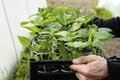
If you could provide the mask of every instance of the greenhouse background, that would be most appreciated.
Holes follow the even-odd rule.
[[[0,80],[6,80],[5,78],[8,76],[12,76],[12,75],[14,71],[16,61],[20,59],[20,54],[23,49],[23,47],[20,43],[17,37],[19,35],[25,35],[27,36],[29,32],[26,30],[20,27],[20,22],[26,20],[27,20],[28,16],[29,16],[37,12],[37,8],[39,7],[43,8],[48,6],[49,5],[53,7],[62,6],[73,8],[83,7],[85,11],[84,12],[83,14],[93,14],[92,9],[94,7],[103,7],[110,11],[112,13],[113,17],[120,16],[120,12],[118,9],[120,6],[120,1],[118,0],[115,2],[112,0],[76,0],[40,0],[0,0],[0,36],[1,37],[0,40]],[[120,49],[120,44],[118,44],[120,41],[120,39],[119,38],[115,39],[114,39],[103,46],[103,48],[107,54],[108,52],[110,56],[115,54],[119,56],[120,52],[119,47]]]

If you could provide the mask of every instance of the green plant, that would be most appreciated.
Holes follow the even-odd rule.
[[[113,35],[109,33],[111,32],[111,30],[107,28],[98,28],[94,23],[90,24],[88,24],[88,22],[93,20],[96,17],[89,15],[78,16],[80,15],[81,9],[72,9],[64,7],[60,7],[53,9],[49,7],[45,8],[39,8],[37,13],[34,15],[30,16],[30,20],[28,21],[21,22],[21,26],[26,29],[30,30],[30,36],[29,38],[22,36],[18,36],[18,37],[20,41],[23,46],[28,48],[32,54],[31,55],[37,60],[61,60],[59,59],[66,60],[71,60],[80,56],[86,55],[99,53],[99,54],[103,53],[101,52],[102,50],[98,47],[100,46],[107,42],[108,40],[112,39]]]
[[[16,68],[14,75],[8,80],[29,80],[29,59],[30,55],[28,50],[26,50],[28,49],[24,50],[24,52],[21,52],[21,57],[20,61],[17,62],[15,68],[16,66],[15,70]]]
[[[112,13],[108,10],[102,7],[102,8],[95,7],[91,10],[97,15],[95,16],[98,16],[104,19],[108,19],[113,17]]]
[[[3,70],[0,70],[1,75],[0,73],[0,79],[3,80],[10,80],[11,78],[11,77],[10,73],[6,67],[5,66]]]

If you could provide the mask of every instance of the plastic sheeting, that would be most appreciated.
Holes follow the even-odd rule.
[[[110,11],[113,15],[113,16],[117,17],[115,16],[120,16],[120,9],[119,11],[120,7],[120,0],[99,0],[97,8],[98,7],[103,7]]]
[[[4,78],[6,78],[6,76],[11,76],[12,72],[13,72],[16,60],[19,59],[21,51],[23,50],[23,46],[20,43],[17,37],[19,35],[23,36],[21,35],[27,36],[28,32],[28,31],[21,27],[20,26],[20,22],[26,20],[26,19],[30,14],[35,13],[36,10],[37,12],[37,7],[46,7],[47,5],[46,0],[0,0],[0,80],[8,80]]]

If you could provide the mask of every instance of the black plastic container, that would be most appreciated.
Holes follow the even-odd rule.
[[[75,77],[75,72],[73,72],[73,71],[69,69],[69,65],[72,64],[72,61],[68,61],[56,60],[57,61],[51,60],[35,61],[34,59],[30,59],[30,80],[78,80],[76,76]]]

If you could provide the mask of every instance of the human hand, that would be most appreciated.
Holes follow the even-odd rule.
[[[107,63],[106,59],[100,56],[94,55],[89,55],[87,56],[83,56],[73,60],[73,64],[69,67],[73,70],[76,71],[76,76],[77,76],[79,80],[101,80],[108,76],[108,72]]]

